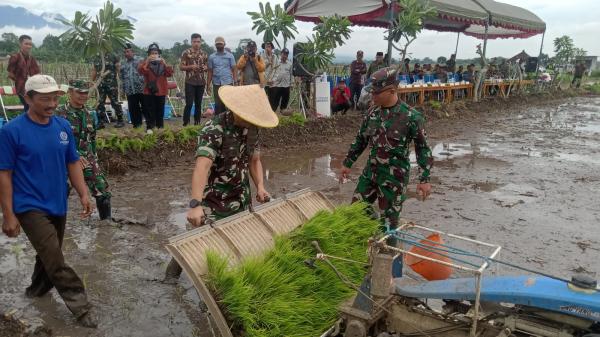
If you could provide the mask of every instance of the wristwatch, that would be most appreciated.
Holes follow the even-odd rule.
[[[200,201],[196,199],[192,199],[191,201],[190,199],[189,206],[191,208],[195,208],[201,205],[201,202]]]

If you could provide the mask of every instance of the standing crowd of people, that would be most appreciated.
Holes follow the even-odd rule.
[[[183,112],[183,127],[190,124],[199,125],[202,113],[203,99],[214,95],[214,114],[221,114],[225,109],[217,89],[225,85],[241,85],[260,84],[265,90],[273,109],[283,111],[288,108],[291,87],[293,83],[292,63],[289,59],[289,50],[284,48],[277,54],[271,41],[262,44],[263,51],[259,53],[255,42],[251,41],[247,44],[245,52],[237,61],[226,45],[224,37],[217,37],[214,42],[215,52],[209,55],[201,49],[202,39],[201,34],[195,33],[191,35],[191,47],[182,52],[178,68],[185,73],[184,88],[185,106]],[[175,68],[166,62],[157,43],[148,45],[146,57],[136,56],[132,44],[126,44],[123,51],[123,59],[112,53],[105,54],[103,61],[99,55],[92,61],[91,82],[99,81],[97,103],[95,108],[98,128],[102,130],[111,120],[106,110],[106,103],[110,103],[115,121],[114,128],[121,128],[125,126],[124,114],[120,98],[121,94],[126,97],[130,121],[134,128],[141,128],[145,119],[147,132],[152,133],[155,128],[163,128],[166,99],[169,89],[169,78],[174,75]],[[23,35],[19,38],[21,50],[10,57],[8,68],[9,78],[14,81],[17,93],[25,110],[29,109],[25,98],[24,84],[28,78],[41,72],[35,57],[31,55],[32,41],[31,36]]]

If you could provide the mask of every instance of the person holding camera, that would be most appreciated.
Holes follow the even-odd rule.
[[[153,128],[163,128],[164,124],[164,113],[165,99],[168,91],[167,78],[173,75],[173,68],[167,64],[161,56],[161,51],[159,47],[156,43],[151,43],[147,51],[148,56],[146,60],[140,64],[138,70],[144,77],[144,97],[146,108],[148,109],[147,132],[151,134]]]
[[[340,79],[337,86],[332,90],[332,115],[342,110],[342,114],[346,114],[347,110],[351,108],[350,99],[350,91],[345,82],[346,80]]]
[[[240,73],[239,80],[240,85],[245,85],[260,84],[263,88],[265,85],[265,71],[266,67],[263,58],[257,54],[257,45],[253,40],[247,43],[245,54],[241,56],[237,64],[237,68]]]

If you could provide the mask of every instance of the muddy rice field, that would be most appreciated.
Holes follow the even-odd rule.
[[[501,259],[566,278],[578,273],[600,278],[600,157],[600,97],[579,97],[504,106],[493,103],[493,107],[446,119],[432,118],[427,129],[435,157],[432,181],[434,192],[426,202],[416,200],[414,180],[410,187],[410,197],[404,205],[403,217],[419,224],[502,245]],[[90,298],[95,305],[100,324],[98,330],[79,327],[54,289],[42,298],[30,299],[23,295],[33,269],[35,253],[24,234],[14,240],[0,234],[0,312],[12,317],[14,321],[0,323],[0,336],[34,335],[39,336],[216,336],[209,321],[199,308],[201,303],[190,281],[184,276],[178,286],[161,283],[169,256],[163,247],[169,237],[186,231],[185,211],[189,196],[193,160],[189,159],[147,169],[133,169],[122,175],[113,175],[109,178],[113,193],[113,211],[116,223],[99,223],[95,214],[91,220],[78,221],[78,200],[72,198],[64,248],[67,261],[83,279]],[[308,187],[321,191],[335,203],[348,203],[351,198],[355,182],[338,185],[336,175],[354,134],[347,125],[339,132],[324,137],[305,135],[302,141],[285,138],[277,139],[286,146],[269,145],[262,151],[267,189],[276,197]],[[365,155],[353,168],[354,179],[358,176],[365,162]],[[415,166],[411,176],[418,174]]]

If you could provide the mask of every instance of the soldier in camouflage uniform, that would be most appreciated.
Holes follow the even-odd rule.
[[[258,85],[248,86],[224,86],[219,89],[219,96],[228,110],[221,114],[215,116],[204,125],[200,132],[196,155],[196,164],[192,179],[192,198],[187,219],[194,228],[203,225],[206,217],[212,220],[219,220],[249,209],[252,202],[250,184],[250,176],[256,188],[256,198],[258,202],[267,202],[270,198],[264,186],[262,165],[260,160],[259,127],[275,127],[278,123],[278,119],[271,107],[265,91]],[[167,268],[165,283],[175,283],[182,271],[174,259]]]
[[[80,160],[84,175],[84,178],[93,197],[95,197],[100,219],[102,220],[111,218],[111,194],[108,188],[108,182],[101,170],[98,163],[96,148],[96,131],[97,127],[92,112],[85,105],[87,101],[90,84],[83,80],[70,80],[68,94],[69,99],[67,103],[56,110],[56,114],[67,119],[71,125],[77,144],[77,150],[80,156]]]
[[[367,147],[370,147],[367,164],[359,178],[352,202],[363,201],[373,204],[377,199],[379,208],[382,212],[381,216],[382,228],[397,228],[403,202],[406,198],[406,190],[409,182],[410,160],[410,143],[414,141],[417,163],[421,171],[417,192],[424,199],[430,194],[431,188],[429,182],[430,172],[433,162],[432,153],[427,143],[426,133],[424,129],[425,119],[423,115],[400,100],[397,95],[397,74],[395,68],[384,68],[374,73],[371,78],[371,85],[369,89],[373,95],[373,106],[364,118],[357,135],[343,163],[341,178],[347,177],[353,164]]]
[[[120,70],[120,61],[116,55],[110,53],[105,55],[105,74],[98,88],[99,95],[98,100],[97,112],[99,123],[99,129],[104,128],[104,122],[106,118],[106,112],[105,103],[107,96],[109,99],[117,118],[116,128],[120,128],[124,127],[122,107],[119,101],[118,92],[118,82],[117,77]],[[96,81],[102,69],[102,64],[101,59],[98,55],[94,61],[92,75],[92,81]]]

